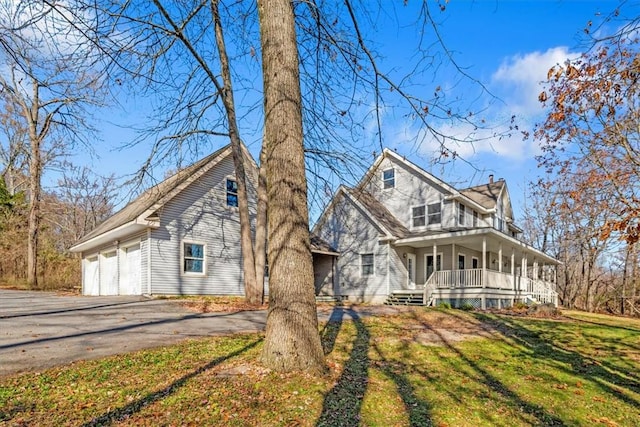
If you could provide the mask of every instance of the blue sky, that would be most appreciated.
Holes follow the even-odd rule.
[[[492,96],[481,95],[479,85],[460,79],[451,67],[442,66],[435,75],[426,76],[418,89],[428,91],[440,85],[450,98],[457,99],[460,105],[480,110],[494,132],[502,129],[514,114],[521,129],[532,130],[535,123],[544,120],[544,111],[537,100],[548,69],[570,57],[575,57],[585,49],[583,29],[589,20],[597,21],[602,15],[609,15],[620,3],[616,1],[541,0],[537,1],[451,0],[446,5],[445,11],[433,10],[442,39],[458,65],[469,75],[484,84]],[[410,160],[460,188],[487,182],[488,173],[506,179],[517,215],[521,213],[526,185],[539,175],[534,158],[538,151],[535,140],[524,141],[519,133],[505,139],[487,138],[491,132],[479,132],[458,124],[435,124],[442,132],[482,141],[452,147],[473,167],[462,161],[441,165],[433,165],[434,145],[427,140],[416,146],[415,140],[423,130],[414,127],[395,112],[385,111],[383,118],[385,145],[407,156]],[[103,139],[95,148],[99,157],[92,159],[83,154],[76,157],[75,162],[87,164],[102,175],[113,173],[120,176],[134,173],[146,156],[148,149],[146,144],[123,150],[117,148],[135,139],[135,131],[120,126],[144,120],[140,115],[146,108],[146,100],[128,96],[129,101],[120,108],[101,112]],[[396,13],[382,14],[374,17],[374,29],[365,35],[385,55],[380,64],[384,70],[402,69],[402,65],[411,62],[415,54],[414,47],[419,34],[412,20],[411,9],[420,2],[409,0],[409,7],[397,7]],[[622,11],[636,15],[640,14],[640,6],[636,2]],[[245,136],[245,140],[258,140],[259,136]],[[250,145],[254,150],[257,158],[257,144]],[[159,180],[163,171],[157,171]]]

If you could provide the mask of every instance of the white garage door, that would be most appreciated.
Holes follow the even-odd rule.
[[[84,268],[83,283],[84,295],[99,295],[99,279],[98,270],[99,264],[97,255],[84,260]]]
[[[117,255],[116,251],[101,254],[100,269],[100,295],[116,295],[118,294]]]
[[[125,295],[142,295],[140,278],[141,266],[141,257],[140,244],[135,245],[124,248],[121,253],[120,284],[120,294]]]

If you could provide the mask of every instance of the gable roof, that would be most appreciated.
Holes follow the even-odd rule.
[[[318,231],[326,221],[330,212],[334,211],[336,205],[340,199],[346,198],[363,212],[376,227],[388,238],[401,238],[409,234],[409,230],[380,202],[369,193],[361,188],[351,188],[341,185],[331,199],[330,203],[324,210],[321,216],[313,227],[312,234],[316,236]]]
[[[232,153],[230,144],[229,144],[191,165],[183,169],[156,185],[150,188],[84,236],[69,249],[73,252],[80,252],[105,243],[116,240],[134,232],[159,225],[154,215],[157,210],[181,191],[210,169]],[[257,167],[247,148],[243,146],[245,157],[251,165]]]
[[[375,176],[375,172],[380,166],[382,162],[385,158],[390,158],[413,171],[424,179],[442,188],[450,194],[447,198],[456,199],[462,199],[468,204],[473,206],[478,210],[486,214],[489,209],[461,192],[454,187],[433,175],[394,151],[385,148],[382,153],[368,170],[357,186],[357,188],[364,188],[367,183]]]
[[[368,192],[360,188],[355,188],[351,189],[345,187],[345,191],[362,204],[366,211],[376,223],[377,223],[392,236],[397,238],[401,238],[409,234],[409,230],[379,201],[372,195]]]

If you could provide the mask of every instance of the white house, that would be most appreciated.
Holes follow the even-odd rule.
[[[493,181],[492,176],[487,184],[459,190],[437,178],[390,150],[384,150],[355,188],[340,187],[314,227],[313,233],[325,241],[340,254],[334,276],[326,276],[319,286],[322,293],[337,295],[358,301],[381,302],[415,302],[425,304],[449,303],[454,306],[471,305],[478,308],[511,306],[515,301],[533,301],[557,303],[555,288],[555,267],[560,262],[520,240],[521,230],[515,224],[507,185],[503,180]]]

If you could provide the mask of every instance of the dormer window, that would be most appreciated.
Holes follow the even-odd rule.
[[[386,189],[394,188],[395,186],[395,171],[392,167],[391,169],[387,169],[383,171],[382,175],[383,183],[383,188]]]

